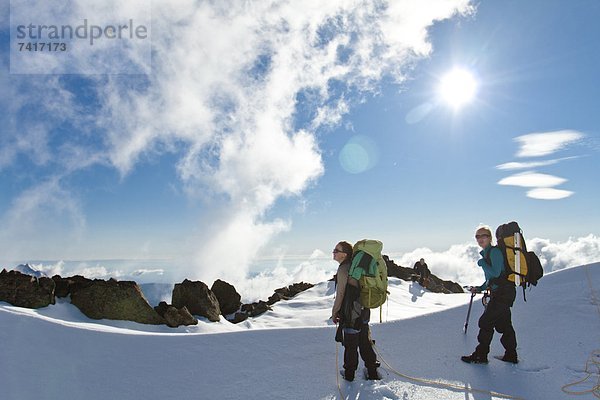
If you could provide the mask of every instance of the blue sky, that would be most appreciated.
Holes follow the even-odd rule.
[[[348,199],[348,192],[338,188],[358,182],[381,194],[368,203],[370,209],[381,209],[379,219],[364,215],[362,226],[357,226],[355,216],[342,225],[360,237],[360,230],[367,227],[371,236],[380,231],[401,247],[418,247],[443,248],[457,241],[469,238],[472,230],[480,222],[496,225],[512,218],[521,222],[526,234],[559,240],[597,232],[598,221],[592,211],[599,192],[594,182],[598,179],[598,102],[595,89],[600,52],[594,38],[598,33],[593,21],[600,13],[599,5],[589,2],[568,3],[527,1],[496,4],[481,1],[474,16],[442,22],[431,29],[432,56],[418,64],[409,81],[399,86],[384,85],[381,95],[356,108],[347,118],[352,129],[343,126],[335,130],[336,138],[327,141],[326,171],[313,195],[331,204],[329,214],[344,215],[356,213],[357,203]],[[439,77],[455,65],[471,69],[478,77],[480,87],[475,101],[455,112],[441,104],[418,123],[408,124],[405,117],[417,106],[435,100]],[[339,147],[353,134],[368,135],[378,144],[380,162],[372,169],[360,175],[345,175],[338,162]],[[540,200],[527,197],[527,187],[497,185],[502,178],[525,171],[534,171],[568,179],[559,188],[572,191],[573,195],[559,200]],[[572,129],[583,137],[544,157],[516,157],[519,145],[515,138],[537,132],[553,132]],[[549,166],[512,171],[500,170],[496,166],[513,161],[551,160],[565,157],[576,157]],[[321,218],[331,219],[322,212],[307,224],[306,231]],[[325,228],[330,235],[339,228],[339,221]]]
[[[440,251],[471,240],[475,227],[482,222],[494,226],[510,220],[520,221],[526,236],[561,241],[599,233],[600,215],[597,211],[600,139],[597,89],[600,85],[599,4],[594,1],[467,1],[397,2],[389,6],[367,2],[357,9],[347,3],[293,2],[230,2],[221,7],[204,2],[152,2],[152,61],[150,74],[89,74],[84,54],[69,74],[55,73],[52,62],[36,64],[42,73],[22,74],[11,62],[10,7],[0,5],[0,93],[0,260],[54,259],[185,258],[206,265],[218,260],[233,267],[247,265],[260,256],[309,254],[316,249],[326,251],[339,240],[353,241],[366,237],[383,239],[386,252],[406,252],[423,246]],[[478,87],[473,100],[456,109],[439,100],[440,79],[456,66],[472,72]],[[110,2],[118,21],[136,17],[134,2]],[[84,2],[71,2],[80,6],[73,20],[109,18]],[[50,25],[53,15],[40,12],[37,20]],[[131,58],[114,57],[125,63],[145,62],[131,54]]]

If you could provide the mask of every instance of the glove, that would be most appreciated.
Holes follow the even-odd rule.
[[[486,264],[486,263],[484,259],[479,259],[477,263],[480,267],[484,267]]]

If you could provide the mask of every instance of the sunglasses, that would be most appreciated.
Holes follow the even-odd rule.
[[[335,254],[338,253],[344,253],[344,251],[336,249],[335,249],[331,252]]]
[[[476,237],[474,238],[478,239],[488,237],[492,237],[488,234],[478,234],[474,236]]]

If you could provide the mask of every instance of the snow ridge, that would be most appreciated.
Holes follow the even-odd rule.
[[[336,365],[335,328],[328,319],[334,294],[332,282],[322,282],[288,301],[275,304],[272,311],[238,325],[200,321],[198,326],[172,329],[165,326],[147,326],[125,321],[89,320],[66,300],[40,310],[29,310],[0,303],[0,381],[5,399],[61,398],[66,399],[190,399],[195,398],[244,399],[332,399],[340,397],[340,391],[349,399],[499,399],[501,394],[523,399],[547,399],[570,398],[566,390],[589,392],[577,398],[593,399],[594,378],[586,380],[586,362],[600,342],[600,316],[596,293],[600,286],[600,262],[547,274],[527,295],[527,303],[520,294],[513,308],[513,320],[517,334],[520,364],[510,365],[491,358],[489,365],[469,365],[460,362],[459,357],[472,351],[476,344],[476,321],[482,311],[481,301],[474,301],[469,332],[465,335],[463,330],[469,294],[436,294],[421,290],[418,284],[390,279],[390,299],[383,309],[384,324],[372,320],[372,336],[383,363],[381,381],[357,380],[351,383],[342,380],[338,391],[336,378],[341,365]],[[497,335],[493,341],[491,355],[503,354]],[[438,382],[455,386],[451,388],[431,383]],[[562,390],[567,384],[582,382]]]

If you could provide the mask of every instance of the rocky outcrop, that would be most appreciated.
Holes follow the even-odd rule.
[[[271,305],[281,300],[288,300],[292,298],[301,292],[311,288],[315,285],[303,282],[299,282],[301,283],[296,283],[286,287],[280,288],[275,290],[273,295],[268,298],[267,304]]]
[[[56,287],[55,292],[56,297],[63,298],[68,297],[72,293],[82,288],[88,287],[93,284],[94,281],[79,275],[74,276],[65,278],[60,277],[59,275],[56,275],[51,278],[55,283]]]
[[[451,281],[446,281],[439,278],[433,274],[431,274],[427,282],[425,282],[425,287],[430,291],[436,293],[444,293],[448,294],[453,293],[464,293],[463,289],[458,283]],[[416,281],[416,276],[413,269],[396,265],[394,261],[390,260],[388,256],[382,255],[385,261],[388,269],[388,276],[397,277],[406,281]]]
[[[151,324],[156,325],[165,323],[164,319],[149,305],[136,282],[130,281],[119,281],[112,279],[106,281],[97,279],[93,281],[85,282],[80,286],[75,285],[71,287],[71,303],[80,309],[88,318],[97,319],[127,320],[145,324]]]
[[[453,293],[464,293],[463,289],[458,283],[451,281],[447,280],[443,280],[434,275],[431,275],[429,281],[429,283],[426,288],[433,292],[450,294]]]
[[[258,316],[272,309],[271,305],[282,300],[288,300],[315,285],[303,282],[277,289],[267,302],[262,300],[249,304],[241,304],[241,296],[232,285],[220,280],[215,281],[211,290],[202,282],[185,280],[173,288],[172,305],[162,302],[156,307],[152,308],[148,303],[136,282],[130,281],[119,281],[112,279],[106,281],[98,279],[92,280],[78,275],[64,278],[58,275],[48,278],[37,278],[14,271],[8,272],[4,270],[0,275],[0,301],[6,301],[14,305],[31,308],[39,308],[55,302],[54,297],[65,298],[71,296],[71,303],[81,310],[88,318],[97,319],[127,320],[147,324],[166,324],[171,327],[195,325],[199,322],[193,315],[202,316],[213,322],[219,321],[220,314],[226,315],[230,322],[239,323],[249,318]]]
[[[222,315],[228,315],[234,313],[240,309],[241,304],[241,296],[236,290],[234,286],[228,283],[221,280],[217,280],[212,284],[211,290],[217,298],[219,304],[220,310]]]
[[[160,302],[158,306],[154,307],[155,311],[165,320],[167,325],[174,328],[181,326],[198,325],[198,320],[190,314],[188,310],[185,306],[179,309],[170,305],[163,301],[164,302]]]
[[[179,308],[186,307],[191,314],[205,317],[210,321],[215,322],[219,321],[221,312],[218,301],[214,293],[210,290],[206,284],[200,281],[190,281],[186,279],[181,283],[175,285],[172,295],[172,303],[174,307]]]
[[[272,309],[267,302],[260,300],[257,302],[246,304],[242,304],[241,311],[245,313],[250,317],[255,317],[262,314],[267,311],[272,310]]]
[[[383,258],[386,263],[388,271],[388,277],[393,276],[391,277],[396,277],[406,281],[411,281],[414,274],[414,270],[412,268],[408,268],[397,265],[394,261],[389,259],[388,255],[383,255]]]
[[[275,290],[273,295],[269,297],[268,301],[258,300],[260,301],[247,304],[243,304],[241,307],[241,312],[234,314],[236,315],[232,318],[228,320],[233,323],[238,323],[243,321],[249,317],[255,317],[273,309],[270,307],[277,302],[283,300],[289,300],[301,292],[313,287],[314,285],[309,283],[301,282],[300,283],[296,283],[286,287],[280,288]]]
[[[245,312],[236,312],[232,317],[228,318],[228,321],[234,324],[236,324],[244,321],[248,319],[249,317],[249,315]]]
[[[5,301],[15,306],[35,309],[45,307],[51,304],[55,304],[55,285],[52,279],[45,277],[36,277],[24,274],[17,271],[7,271],[4,269],[0,274],[0,301]]]

